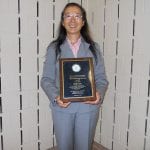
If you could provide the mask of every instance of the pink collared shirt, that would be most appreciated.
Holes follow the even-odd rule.
[[[79,47],[81,43],[81,38],[79,38],[77,42],[73,44],[71,44],[71,42],[67,37],[67,40],[72,51],[74,55],[74,57],[77,57],[77,54],[79,50]]]

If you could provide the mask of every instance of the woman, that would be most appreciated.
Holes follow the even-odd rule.
[[[48,46],[45,63],[44,62],[43,75],[41,81],[41,86],[48,97],[51,103],[52,114],[53,118],[54,127],[58,149],[59,150],[92,150],[92,144],[94,137],[95,130],[99,115],[99,109],[104,97],[105,92],[107,88],[108,83],[106,78],[103,60],[98,44],[95,43],[90,36],[86,17],[86,13],[84,9],[80,5],[76,3],[68,3],[63,10],[61,15],[61,19],[59,29],[59,33],[57,39]],[[96,88],[96,101],[76,102],[64,102],[60,99],[59,84],[59,58],[79,58],[82,57],[93,57],[94,72]]]

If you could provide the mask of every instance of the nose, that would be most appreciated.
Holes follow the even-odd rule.
[[[72,21],[74,22],[76,20],[74,15],[73,17],[72,15],[71,20]]]

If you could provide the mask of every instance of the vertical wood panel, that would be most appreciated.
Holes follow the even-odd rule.
[[[56,0],[58,1],[55,1],[54,5],[55,9],[54,13],[55,13],[54,27],[54,38],[56,38],[58,31],[58,27],[60,22],[58,21],[60,21],[61,13],[64,7],[68,2],[68,0],[64,0],[60,1]]]
[[[20,129],[19,124],[19,111],[14,110],[10,110],[7,112],[6,113],[4,109],[3,118],[3,148],[7,150],[12,149],[20,149],[20,132],[19,127]]]
[[[49,109],[49,102],[47,98],[44,94],[39,87],[39,81],[42,70],[42,66],[47,45],[51,41],[52,37],[52,24],[51,22],[53,14],[52,10],[53,2],[48,0],[43,2],[39,0],[25,1],[18,0],[14,1],[7,0],[0,2],[1,10],[1,15],[0,43],[1,72],[0,76],[2,80],[1,85],[2,91],[1,98],[3,106],[3,112],[0,116],[3,124],[1,127],[3,132],[0,132],[1,136],[1,141],[0,150],[6,150],[13,149],[28,150],[30,149],[35,150],[46,149],[52,146],[52,142],[53,136],[51,116]],[[46,119],[42,117],[46,115]],[[40,95],[43,93],[42,98]]]
[[[100,137],[97,133],[95,139],[110,149],[115,150],[146,150],[150,149],[149,140],[149,98],[149,81],[150,71],[149,67],[150,63],[150,54],[148,41],[150,33],[149,26],[148,28],[150,22],[148,18],[149,14],[148,7],[149,9],[149,4],[147,0],[134,0],[122,1],[118,0],[114,1],[108,0],[100,0],[101,5],[98,5],[96,1],[92,3],[89,1],[88,10],[90,25],[94,31],[94,36],[96,37],[100,36],[100,44],[103,43],[103,49],[106,67],[106,71],[108,78],[109,82],[109,86],[108,90],[106,94],[104,103],[101,109],[101,123],[98,124],[97,132],[101,132],[100,133]],[[100,22],[103,25],[98,24],[101,29],[103,33],[96,29],[96,23],[91,19],[93,14],[97,13],[97,10],[99,13],[98,17],[101,17]],[[101,128],[101,131],[98,129]],[[104,21],[102,21],[103,17]]]
[[[44,57],[48,43],[56,37],[57,33],[57,29],[60,19],[60,13],[66,3],[71,2],[81,3],[87,11],[88,18],[94,39],[100,44],[105,60],[107,76],[110,84],[106,95],[104,103],[101,108],[100,115],[95,138],[96,141],[113,150],[149,150],[150,146],[149,142],[150,138],[150,106],[150,51],[149,38],[150,32],[149,28],[150,24],[149,17],[149,2],[146,0],[128,0],[124,1],[116,0],[96,0],[92,1],[84,0],[64,0],[60,1],[56,0],[17,0],[13,1],[9,0],[0,0],[0,16],[1,20],[0,25],[0,77],[1,81],[0,104],[0,150],[20,149],[21,150],[44,150],[56,144],[55,138],[53,134],[53,125],[51,116],[51,112],[49,108],[49,101],[43,92],[39,87],[39,80],[41,76]]]

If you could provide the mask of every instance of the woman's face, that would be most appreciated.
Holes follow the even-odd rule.
[[[71,6],[67,8],[66,9],[64,13],[64,19],[62,23],[62,24],[66,30],[67,34],[75,34],[79,35],[80,33],[80,31],[84,24],[84,21],[83,21],[81,12],[79,8],[75,6]]]

